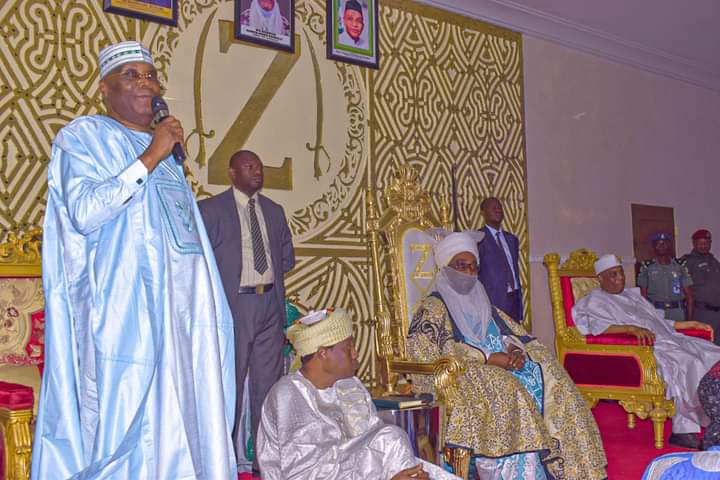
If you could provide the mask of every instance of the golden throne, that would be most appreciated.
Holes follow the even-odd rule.
[[[573,380],[592,408],[600,399],[617,400],[627,413],[628,428],[635,428],[635,415],[643,420],[650,418],[653,423],[655,448],[662,449],[664,441],[663,433],[665,420],[675,414],[674,401],[665,399],[665,385],[658,373],[652,346],[640,346],[635,336],[624,334],[608,334],[583,336],[576,328],[572,315],[572,308],[578,300],[595,288],[599,287],[599,282],[594,272],[594,263],[597,259],[596,253],[587,249],[580,249],[571,253],[568,259],[561,265],[558,253],[550,253],[544,256],[544,263],[547,269],[555,332],[555,342],[558,359]],[[707,338],[707,332],[698,330],[680,330],[683,334]]]
[[[418,172],[410,167],[401,167],[383,195],[387,211],[380,217],[375,201],[375,192],[370,188],[367,193],[367,225],[371,258],[376,330],[376,347],[383,394],[396,394],[397,380],[403,375],[430,375],[434,377],[435,396],[445,407],[444,423],[448,419],[457,395],[456,378],[463,373],[463,366],[454,358],[442,358],[433,363],[421,363],[408,360],[405,340],[415,308],[430,289],[434,280],[434,264],[432,260],[431,247],[422,236],[423,231],[441,225],[449,227],[449,209],[447,202],[443,202],[440,224],[431,218],[429,194],[420,187]],[[461,448],[446,449],[449,462],[460,477],[467,478],[471,452]],[[385,298],[386,287],[390,297],[389,306]]]
[[[2,438],[2,450],[0,454],[0,467],[6,480],[24,480],[29,478],[32,440],[32,424],[39,396],[40,379],[44,358],[44,299],[42,287],[40,255],[41,229],[35,227],[23,234],[14,232],[9,233],[6,243],[0,244],[0,330],[0,434]]]

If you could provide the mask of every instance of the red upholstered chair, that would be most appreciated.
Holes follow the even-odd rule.
[[[44,359],[44,300],[41,277],[40,256],[41,229],[33,229],[22,235],[10,233],[7,242],[0,245],[0,435],[2,439],[0,446],[0,478],[11,480],[25,480],[29,478],[32,440],[32,425],[39,395],[40,378]]]
[[[546,254],[543,261],[547,269],[556,337],[555,342],[558,358],[591,406],[595,406],[600,399],[618,400],[628,415],[628,428],[635,428],[635,415],[643,420],[649,418],[653,421],[655,446],[659,449],[663,447],[663,431],[666,418],[674,416],[674,401],[665,399],[665,384],[658,375],[652,346],[641,346],[634,336],[625,334],[583,335],[576,329],[571,309],[580,298],[599,285],[593,266],[597,256],[592,250],[580,249],[571,253],[566,262],[561,265],[559,255],[555,253]],[[711,340],[711,333],[703,330],[686,330],[681,333]]]

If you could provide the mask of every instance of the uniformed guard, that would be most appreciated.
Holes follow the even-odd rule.
[[[690,288],[693,281],[683,261],[672,257],[672,237],[663,231],[652,235],[651,240],[655,253],[655,257],[642,263],[637,282],[643,296],[647,298],[656,308],[664,310],[666,319],[677,321],[684,321],[692,318],[694,312],[693,303],[693,294]]]
[[[720,345],[720,263],[710,251],[712,240],[711,234],[708,230],[702,229],[696,231],[692,236],[693,250],[682,258],[686,261],[687,268],[693,280],[692,290],[695,302],[695,319],[708,324],[712,326],[714,331],[714,342]]]

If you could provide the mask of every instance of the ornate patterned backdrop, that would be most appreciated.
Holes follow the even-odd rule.
[[[369,182],[382,191],[397,166],[407,161],[421,170],[424,186],[434,193],[450,193],[451,171],[455,168],[459,194],[460,227],[480,227],[479,201],[490,194],[500,197],[506,206],[507,227],[519,235],[522,251],[521,274],[526,285],[528,277],[528,250],[522,85],[521,35],[406,0],[383,0],[381,6],[381,69],[377,72],[324,59],[325,1],[298,0],[296,4],[296,54],[292,55],[239,43],[231,39],[232,2],[228,0],[181,0],[179,27],[172,28],[102,12],[102,0],[5,0],[0,7],[0,140],[0,175],[0,227],[3,239],[8,231],[42,224],[46,191],[46,168],[52,140],[58,129],[77,116],[101,111],[96,54],[106,43],[137,38],[151,47],[169,95],[179,100],[170,106],[185,126],[189,159],[186,172],[199,198],[224,190],[224,152],[242,145],[257,150],[269,168],[267,194],[285,207],[295,240],[298,263],[288,279],[289,292],[305,306],[345,305],[355,311],[363,381],[374,380],[372,308],[365,229],[365,191]],[[230,75],[241,84],[231,99],[217,79]],[[291,136],[276,140],[278,124]]]

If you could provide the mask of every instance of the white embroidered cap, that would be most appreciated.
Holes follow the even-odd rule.
[[[595,273],[599,274],[609,269],[614,267],[621,266],[621,262],[619,260],[615,255],[611,254],[605,254],[598,259],[594,264]]]
[[[122,42],[110,45],[102,49],[99,54],[98,60],[100,71],[100,79],[104,79],[106,75],[119,66],[131,62],[142,62],[154,65],[153,59],[149,50],[139,42],[135,41],[124,41]]]

